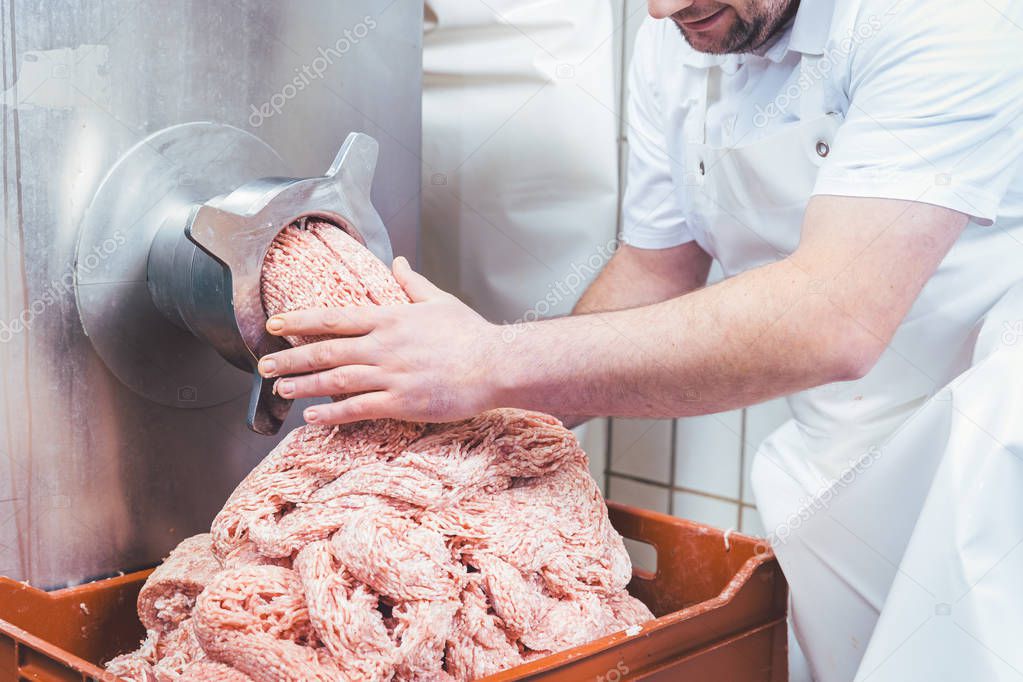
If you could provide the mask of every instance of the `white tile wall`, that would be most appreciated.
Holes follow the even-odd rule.
[[[669,509],[669,492],[666,487],[649,484],[632,480],[611,474],[608,478],[610,498],[621,503],[666,513]]]
[[[596,481],[602,493],[607,497],[607,492],[605,484],[606,480],[608,445],[607,439],[608,419],[593,419],[573,429],[582,449],[588,454],[590,473]]]
[[[743,505],[740,509],[741,517],[739,525],[739,530],[744,534],[762,537],[766,535],[761,518],[755,507]]]
[[[733,502],[719,499],[700,494],[675,491],[673,495],[673,514],[683,518],[692,519],[719,528],[729,528],[738,529],[739,523],[739,505]]]
[[[610,470],[666,485],[670,483],[671,465],[672,420],[615,419],[610,429]]]
[[[677,420],[675,450],[674,485],[680,487],[738,500],[740,493],[742,422],[742,411],[732,411],[724,413],[681,419]]]

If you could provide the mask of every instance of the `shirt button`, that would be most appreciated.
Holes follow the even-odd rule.
[[[822,141],[818,141],[816,145],[816,152],[821,158],[827,157],[830,151],[830,147],[826,142]]]

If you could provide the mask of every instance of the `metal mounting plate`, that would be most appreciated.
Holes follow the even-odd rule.
[[[98,354],[118,379],[138,394],[160,404],[184,408],[200,408],[221,404],[245,394],[251,390],[252,376],[228,364],[212,346],[168,321],[154,306],[147,284],[147,260],[152,239],[167,217],[230,191],[255,178],[287,175],[284,162],[270,146],[249,133],[227,125],[201,122],[173,126],[153,134],[130,149],[107,174],[86,212],[81,228],[76,257],[76,299],[83,326]]]

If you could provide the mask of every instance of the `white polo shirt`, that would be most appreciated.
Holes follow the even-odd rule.
[[[687,214],[686,192],[700,190],[683,180],[686,141],[721,147],[742,146],[800,120],[837,112],[845,119],[821,168],[813,193],[913,200],[947,207],[967,214],[977,223],[1014,231],[1023,224],[1023,5],[1015,0],[803,0],[791,26],[760,54],[710,55],[696,52],[683,40],[673,21],[647,19],[638,34],[630,73],[628,178],[623,208],[623,241],[641,248],[666,248],[699,238]],[[799,70],[803,57],[817,58],[816,69]]]

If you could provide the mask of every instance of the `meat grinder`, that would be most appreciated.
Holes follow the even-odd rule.
[[[369,198],[379,149],[375,139],[362,133],[349,134],[324,176],[300,179],[280,177],[282,162],[272,148],[252,134],[227,125],[199,122],[172,126],[143,139],[114,166],[98,190],[84,219],[78,247],[77,299],[83,325],[97,353],[124,384],[147,399],[169,405],[199,408],[214,405],[250,389],[247,423],[256,433],[276,434],[292,402],[274,394],[272,380],[264,380],[255,369],[259,357],[287,346],[284,340],[266,333],[260,289],[261,264],[272,241],[285,226],[314,217],[327,220],[350,234],[387,264],[393,256],[387,230]],[[100,262],[88,257],[122,241],[127,242]],[[221,366],[221,357],[250,378]]]

